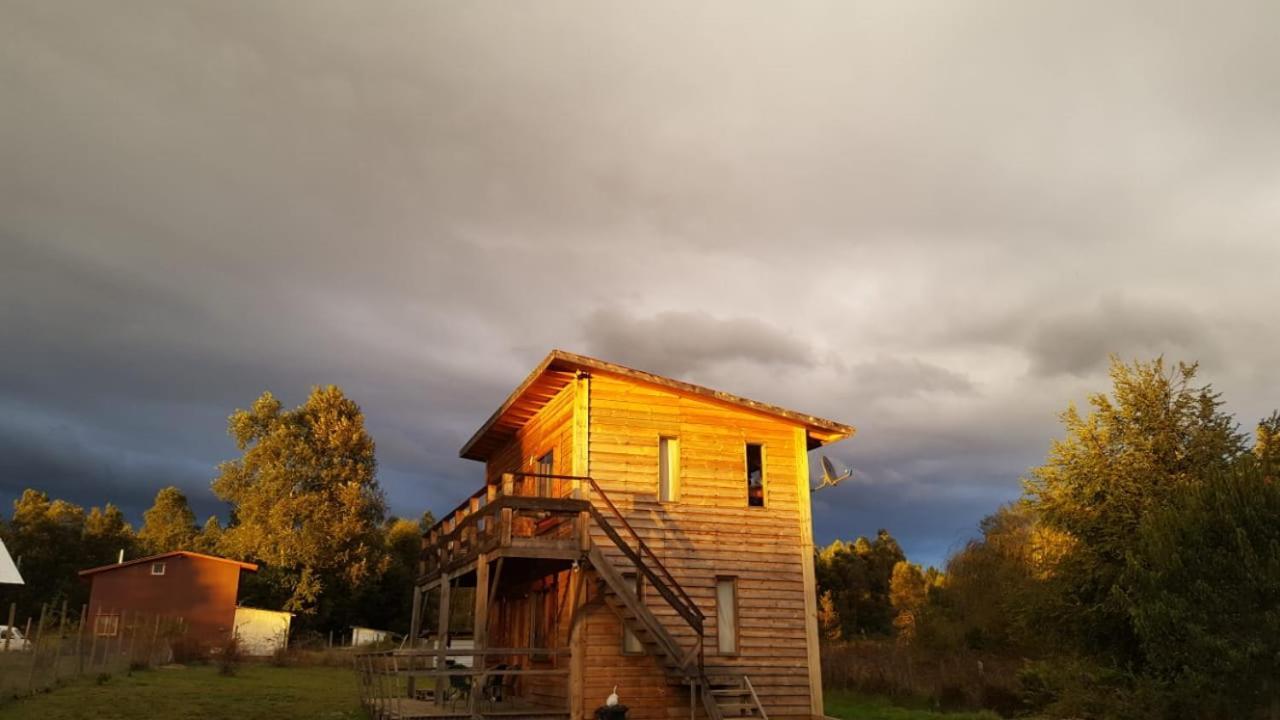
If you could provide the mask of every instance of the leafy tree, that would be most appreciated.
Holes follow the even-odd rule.
[[[835,607],[831,591],[826,589],[819,598],[818,621],[821,640],[832,642],[839,641],[843,636],[840,617]]]
[[[1280,472],[1280,412],[1273,412],[1271,415],[1258,423],[1255,435],[1255,445],[1253,451],[1265,476],[1274,477]]]
[[[143,524],[138,534],[138,538],[148,553],[156,554],[178,550],[191,550],[197,533],[194,514],[184,493],[176,487],[170,486],[161,489],[157,494],[152,507],[143,513]]]
[[[896,613],[893,624],[900,638],[909,642],[915,635],[917,618],[926,603],[929,587],[924,574],[919,566],[903,560],[896,563],[891,574],[890,587],[890,602]]]
[[[1280,573],[1280,486],[1265,477],[1257,463],[1242,463],[1231,471],[1213,473],[1207,480],[1171,497],[1169,503],[1145,517],[1130,558],[1132,613],[1139,640],[1151,672],[1169,687],[1179,702],[1176,717],[1249,717],[1259,709],[1270,708],[1272,717],[1280,716]]]
[[[196,551],[212,555],[221,555],[223,528],[217,516],[210,516],[200,530],[195,536],[192,545]]]
[[[61,500],[51,500],[44,492],[28,489],[14,503],[14,512],[6,530],[5,543],[13,557],[20,562],[25,584],[6,593],[10,599],[26,607],[38,606],[41,602],[81,601],[85,594],[77,576],[86,559],[81,551],[86,514],[81,507]]]
[[[1138,660],[1138,646],[1128,608],[1131,589],[1125,582],[1126,551],[1146,516],[1213,473],[1225,471],[1244,451],[1244,443],[1231,416],[1221,411],[1219,396],[1209,386],[1194,385],[1197,366],[1182,364],[1168,370],[1161,359],[1127,365],[1113,358],[1111,370],[1112,395],[1096,394],[1089,398],[1093,411],[1085,417],[1072,405],[1062,416],[1067,438],[1053,442],[1046,464],[1033,470],[1025,485],[1027,501],[1046,527],[1067,534],[1076,545],[1055,568],[1055,581],[1061,583],[1060,602],[1052,613],[1055,624],[1066,629],[1068,636],[1082,640],[1086,650],[1104,652],[1123,663]]]
[[[304,404],[288,411],[269,393],[265,393],[247,410],[239,410],[229,419],[229,430],[243,456],[221,464],[212,488],[217,496],[232,505],[232,523],[223,533],[222,548],[235,556],[265,562],[268,572],[260,572],[255,591],[280,601],[285,610],[323,616],[322,593],[337,598],[383,572],[387,560],[379,526],[385,514],[385,502],[377,482],[373,440],[365,430],[361,409],[335,386],[315,387]]]
[[[118,558],[122,550],[127,557],[133,557],[137,551],[138,540],[131,525],[127,521],[119,508],[111,503],[107,503],[103,508],[93,507],[85,518],[83,530],[83,549],[86,566],[95,566],[108,563]]]
[[[892,633],[895,613],[889,596],[893,566],[906,559],[902,549],[888,531],[881,529],[873,542],[861,536],[851,543],[838,540],[817,552],[815,567],[819,595],[830,591],[835,613],[841,620],[843,637],[850,638],[872,635],[887,635]]]

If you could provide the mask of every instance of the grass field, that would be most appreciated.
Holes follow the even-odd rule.
[[[989,712],[969,712],[941,713],[924,708],[904,707],[893,704],[887,699],[862,695],[847,691],[829,689],[824,691],[826,714],[842,720],[999,720],[998,716]]]
[[[100,685],[91,679],[75,681],[51,693],[0,704],[0,720],[142,720],[147,719],[184,720],[353,720],[365,718],[358,703],[354,672],[345,668],[284,668],[256,665],[241,666],[234,677],[222,677],[214,667],[194,667],[136,672],[131,676],[117,675]]]

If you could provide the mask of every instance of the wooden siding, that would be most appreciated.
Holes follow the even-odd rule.
[[[736,407],[599,372],[590,378],[589,471],[707,616],[705,643],[708,674],[724,667],[750,676],[770,717],[810,718],[812,709],[808,614],[802,521],[808,518],[807,478],[799,477],[798,458],[805,454],[803,427]],[[620,623],[604,609],[589,615],[585,696],[588,711],[616,685],[636,720],[688,714],[688,695],[665,683],[654,658],[622,655]],[[716,654],[715,581],[718,576],[734,576],[738,583],[738,653],[729,657]],[[680,442],[680,498],[676,502],[658,501],[658,437],[678,437]],[[745,444],[764,444],[765,507],[747,507]],[[651,598],[649,605],[682,642],[692,642],[692,634],[671,609]],[[597,543],[608,552],[612,545],[599,537]]]

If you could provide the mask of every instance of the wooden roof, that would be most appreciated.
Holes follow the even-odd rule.
[[[811,449],[849,437],[854,434],[856,428],[837,422],[605,361],[556,349],[551,351],[465,444],[458,453],[464,458],[482,461],[507,442],[580,372],[609,374],[670,389],[680,393],[749,410],[764,415],[784,420],[806,428]]]
[[[234,564],[239,566],[243,570],[255,572],[259,569],[256,564],[239,561],[227,558],[180,550],[143,557],[121,563],[115,563],[79,571],[80,577],[139,564],[151,562],[177,556],[182,556]]]

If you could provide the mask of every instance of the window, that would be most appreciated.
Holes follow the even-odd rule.
[[[677,438],[671,437],[659,437],[659,484],[658,499],[662,502],[670,502],[679,500],[679,442]]]
[[[722,655],[736,655],[738,651],[737,601],[736,578],[728,577],[721,577],[716,579],[716,609],[718,652]]]
[[[749,507],[763,507],[765,503],[763,445],[748,443],[745,448],[746,464],[747,502]]]
[[[151,564],[151,575],[156,576],[160,576],[165,575],[166,569],[166,564],[163,562],[156,562]]]
[[[537,484],[536,493],[538,497],[549,497],[551,493],[551,478],[546,477],[554,474],[554,451],[549,451],[544,455],[537,459],[536,475],[538,476],[536,480]]]
[[[645,649],[639,638],[624,624],[623,627],[623,646],[622,650],[623,654],[643,654]],[[623,576],[626,581],[637,589],[637,595],[643,605],[645,595],[642,581],[637,581],[637,576],[633,573],[626,573]]]
[[[115,637],[119,629],[119,615],[111,614],[100,614],[95,617],[95,634],[100,637]]]

